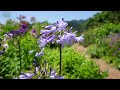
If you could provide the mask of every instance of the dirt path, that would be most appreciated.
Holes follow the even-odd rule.
[[[85,57],[95,61],[97,65],[101,66],[100,67],[100,70],[103,71],[104,71],[108,70],[109,74],[107,78],[108,79],[120,79],[120,71],[113,67],[112,67],[103,60],[101,59],[96,59],[90,58],[90,56],[91,55],[87,54],[87,49],[85,47],[78,45],[80,44],[75,44],[73,47],[76,51],[83,54],[84,56],[85,54]]]

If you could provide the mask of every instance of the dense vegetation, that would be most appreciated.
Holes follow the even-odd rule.
[[[83,31],[85,40],[82,44],[84,46],[88,48],[88,52],[92,55],[90,56],[96,58],[101,58],[105,59],[108,63],[112,63],[116,68],[120,69],[120,11],[103,11],[103,12],[95,14],[92,18],[89,18],[84,24],[83,22],[84,26],[85,24],[86,30]]]
[[[5,25],[1,24],[0,25],[0,76],[3,78],[13,78],[19,76],[19,71],[28,72],[28,71],[32,72],[34,67],[32,63],[34,58],[41,66],[44,66],[44,60],[46,60],[49,65],[48,67],[52,66],[56,71],[58,74],[59,72],[59,66],[60,62],[59,61],[60,55],[59,51],[58,44],[54,44],[50,43],[45,47],[44,51],[44,55],[41,57],[35,58],[35,54],[39,51],[40,51],[40,48],[38,44],[38,40],[40,36],[41,36],[40,31],[44,29],[43,26],[52,25],[46,21],[42,22],[35,22],[35,19],[31,20],[32,23],[26,21],[21,19],[22,18],[17,18],[21,21],[20,22],[16,22],[12,20],[7,20]],[[120,11],[103,11],[96,14],[92,17],[86,20],[76,20],[68,21],[68,25],[67,30],[71,27],[73,27],[72,33],[73,32],[77,30],[79,31],[75,34],[78,36],[82,33],[84,34],[84,42],[80,43],[80,45],[82,45],[87,48],[88,53],[90,54],[92,58],[101,58],[105,59],[108,63],[112,64],[118,69],[120,69]],[[99,67],[91,60],[89,60],[82,55],[75,52],[73,48],[69,46],[65,46],[62,50],[62,75],[65,76],[65,79],[97,79],[106,78],[107,76],[107,72],[100,72]],[[21,23],[27,25],[28,29],[24,34],[20,35],[21,36],[17,35],[13,38],[7,41],[4,40],[5,34],[12,31],[13,30],[20,30],[19,28],[21,27]],[[5,46],[5,53],[4,51],[4,47],[3,49],[4,44],[8,44],[8,46]],[[32,53],[28,53],[33,50],[35,51]],[[36,31],[36,35],[32,33]],[[21,66],[20,68],[20,64],[21,62]]]
[[[38,22],[30,23],[20,18],[20,22],[15,22],[11,20],[6,21],[6,24],[4,25],[1,24],[0,27],[1,32],[0,35],[0,51],[4,50],[4,53],[1,52],[0,59],[0,77],[4,79],[7,78],[14,78],[20,75],[20,71],[25,72],[33,72],[34,67],[33,66],[33,59],[37,59],[36,60],[43,68],[44,66],[44,60],[46,60],[48,64],[48,67],[52,66],[56,71],[58,74],[59,70],[59,66],[60,62],[59,61],[60,56],[58,45],[54,44],[49,44],[45,47],[44,51],[44,55],[40,57],[35,58],[35,54],[40,51],[40,48],[38,44],[38,40],[40,36],[41,36],[40,31],[43,30],[43,26],[51,25],[46,21],[41,23],[42,22]],[[66,47],[62,48],[62,76],[65,76],[65,79],[99,79],[106,78],[108,73],[106,72],[100,72],[99,66],[97,66],[95,62],[84,57],[83,55],[76,52],[75,52],[73,48],[69,46],[64,46]],[[10,37],[8,41],[4,40],[4,36],[7,32],[11,32],[13,30],[17,30],[19,33],[21,29],[21,23],[23,23],[28,26],[27,30],[26,27],[22,26],[25,28],[25,32],[23,32],[24,30],[20,33],[15,34],[15,35],[11,40]],[[36,50],[32,53],[29,52],[33,50]],[[8,46],[5,46],[3,45],[8,44]],[[5,50],[3,48],[4,46]],[[35,77],[34,77],[32,78],[37,78]],[[87,41],[86,39],[86,41],[85,44]],[[24,18],[23,16],[22,18]],[[35,33],[37,34],[34,34]]]

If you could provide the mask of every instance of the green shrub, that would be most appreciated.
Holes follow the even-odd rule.
[[[84,42],[81,42],[80,44],[86,47],[90,45],[95,43],[96,36],[95,33],[96,30],[91,30],[93,29],[86,31],[82,34],[84,34]]]
[[[96,62],[87,59],[82,55],[79,54],[72,49],[74,48],[66,47],[62,49],[62,75],[65,76],[66,79],[90,79],[105,78],[107,76],[107,72],[105,75],[105,72],[101,74],[100,75],[99,68],[95,63]],[[59,58],[60,53],[59,52],[59,48],[56,49],[52,48],[54,49],[45,48],[45,55],[41,58],[37,59],[40,60],[43,62],[43,60],[47,60],[47,61],[49,64],[50,65],[57,70],[58,75],[59,73],[59,66],[60,60],[59,62],[60,58],[59,60],[60,56]]]
[[[91,58],[101,58],[105,56],[106,54],[106,47],[102,46],[99,46],[95,44],[92,44],[94,45],[90,45],[87,49],[87,51],[91,56]]]

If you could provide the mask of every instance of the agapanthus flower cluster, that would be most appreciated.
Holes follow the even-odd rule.
[[[4,33],[4,37],[3,41],[6,42],[6,41],[11,39],[16,36],[20,35],[24,35],[27,31],[28,29],[26,25],[25,24],[21,24],[20,28],[17,30],[13,30],[9,32],[8,31],[5,35]]]
[[[47,68],[47,63],[45,59],[44,62],[44,66],[43,67],[39,65],[35,59],[33,60],[34,72],[32,73],[24,73],[22,72],[18,78],[17,77],[13,79],[32,79],[35,75],[37,75],[39,72],[39,76],[35,79],[47,79],[45,78],[50,79],[64,79],[64,77],[63,76],[59,77],[56,72],[56,71],[51,68],[53,67]]]
[[[38,37],[37,32],[36,30],[32,30],[31,33],[32,36],[37,37]]]
[[[43,27],[45,30],[41,30],[41,32],[42,36],[40,38],[38,42],[39,42],[40,47],[45,47],[47,43],[55,43],[62,44],[62,46],[66,45],[64,44],[71,45],[74,43],[78,42],[82,42],[84,40],[83,35],[82,35],[78,37],[76,37],[76,32],[77,32],[76,30],[73,34],[72,31],[72,26],[68,31],[66,28],[68,25],[68,23],[64,21],[64,19],[61,20],[56,22],[58,23],[54,24],[56,25],[51,25]]]
[[[43,79],[47,78],[54,79],[64,79],[64,77],[62,76],[58,76],[56,72],[52,67],[48,68],[47,67],[47,63],[45,59],[44,62],[44,66],[42,70],[42,67],[40,65],[41,68],[39,69],[41,73],[41,76],[37,79]]]
[[[50,76],[48,76],[52,79],[64,79],[64,76],[58,76],[55,70],[52,69],[52,67],[50,67]]]

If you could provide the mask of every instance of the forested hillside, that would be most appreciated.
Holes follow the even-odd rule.
[[[91,18],[90,18],[83,23],[81,24],[86,28],[83,31],[85,37],[85,41],[81,44],[89,49],[88,50],[88,51],[91,55],[91,57],[101,58],[105,58],[106,59],[108,63],[113,63],[116,68],[120,69],[120,11],[103,11],[101,12],[96,14]]]

